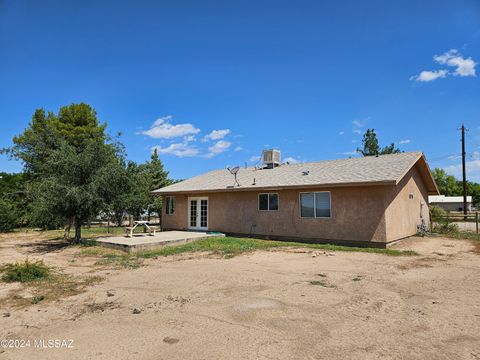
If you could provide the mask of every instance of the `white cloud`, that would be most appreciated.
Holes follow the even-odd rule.
[[[236,152],[241,151],[244,149],[240,146],[236,146],[238,147],[235,147],[234,151],[238,151]]]
[[[170,154],[179,157],[183,158],[184,157],[192,157],[197,156],[199,153],[199,149],[186,143],[173,143],[175,144],[171,144],[167,147],[153,146],[152,151],[157,148],[158,153],[161,154]]]
[[[365,126],[366,121],[364,120],[353,120],[352,123],[353,126],[356,127],[361,127]]]
[[[470,57],[465,59],[456,49],[452,49],[447,52],[441,55],[434,56],[434,59],[437,63],[447,65],[452,67],[456,67],[453,74],[460,76],[476,76],[475,67],[477,63]]]
[[[286,157],[284,160],[284,161],[289,163],[292,164],[296,164],[301,162],[301,161],[292,157]]]
[[[433,56],[434,61],[441,65],[449,66],[455,68],[452,72],[444,69],[429,71],[430,70],[423,71],[416,75],[410,77],[410,80],[413,80],[423,82],[428,82],[451,75],[465,77],[472,76],[476,76],[476,72],[475,68],[477,64],[471,57],[465,58],[455,49],[451,49],[443,54]]]
[[[260,156],[253,156],[251,157],[250,157],[249,161],[253,163],[257,163],[261,158]]]
[[[344,131],[340,131],[339,134],[339,135],[343,135],[346,133]]]
[[[366,124],[367,121],[365,120],[353,120],[352,123],[352,132],[359,135],[363,134],[363,128]]]
[[[471,159],[466,161],[466,166],[467,180],[476,182],[480,182],[480,151],[475,151],[466,159]],[[456,177],[457,179],[461,179],[462,175],[462,163],[458,162],[457,164],[447,166],[442,168],[448,173]],[[452,155],[447,158],[450,160],[457,160],[461,159],[461,155]]]
[[[469,181],[480,182],[480,159],[474,159],[466,162],[466,166],[467,178]],[[444,166],[444,170],[449,174],[454,175],[459,180],[462,176],[462,164],[460,163],[458,164],[445,167]]]
[[[167,122],[173,119],[173,116],[171,115],[167,115],[169,116],[166,116],[159,118],[154,122],[152,126],[156,126],[161,124],[165,122]]]
[[[423,82],[429,82],[435,80],[439,78],[444,78],[447,76],[448,72],[447,70],[439,70],[435,71],[421,71],[419,75],[415,75],[409,78],[412,80]]]
[[[193,142],[197,141],[196,140],[196,137],[193,135],[187,135],[189,136],[185,136],[184,139],[184,143]]]
[[[211,158],[215,156],[228,150],[231,145],[231,142],[222,140],[220,140],[213,145],[208,148],[209,152],[204,157]]]
[[[409,139],[403,139],[405,140],[401,140],[397,143],[400,144],[408,144],[412,141]]]
[[[219,130],[214,130],[208,134],[204,137],[204,141],[213,140],[218,140],[222,139],[226,136],[231,133],[231,130],[229,129],[223,129]]]
[[[200,129],[197,129],[194,125],[189,123],[181,124],[174,125],[168,122],[172,119],[172,116],[165,116],[167,117],[160,118],[155,121],[150,129],[145,131],[141,132],[141,134],[146,135],[153,138],[162,139],[167,139],[184,136],[196,134],[200,132]]]
[[[342,155],[351,156],[358,155],[358,151],[356,150],[352,150],[354,151],[348,151],[339,153]]]

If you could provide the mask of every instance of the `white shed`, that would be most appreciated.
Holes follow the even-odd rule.
[[[463,196],[453,196],[437,195],[427,197],[430,205],[435,205],[440,207],[447,211],[463,211]],[[467,196],[467,211],[472,211],[472,196]]]

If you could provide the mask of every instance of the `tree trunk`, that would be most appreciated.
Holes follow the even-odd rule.
[[[72,224],[72,220],[70,218],[65,226],[64,231],[64,240],[69,240],[70,238],[70,232]]]
[[[77,219],[75,223],[75,243],[80,243],[81,237],[81,222]]]

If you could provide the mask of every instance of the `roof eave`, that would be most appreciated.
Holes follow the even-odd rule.
[[[302,189],[342,187],[378,186],[390,186],[396,184],[396,180],[388,180],[384,181],[357,182],[341,183],[317,184],[274,186],[243,187],[216,189],[190,190],[181,190],[177,191],[173,190],[162,191],[162,188],[151,192],[154,195],[182,194],[216,193],[238,191],[246,191],[244,192],[253,191],[280,190],[297,189]]]
[[[396,184],[398,184],[415,165],[419,164],[423,169],[422,177],[424,180],[427,187],[427,195],[439,195],[440,193],[437,185],[431,172],[427,162],[424,154],[420,153],[417,158],[405,172],[396,180]]]

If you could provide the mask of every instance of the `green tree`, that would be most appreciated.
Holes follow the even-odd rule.
[[[372,129],[367,129],[363,136],[362,142],[363,144],[363,149],[357,148],[357,152],[361,153],[364,156],[374,156],[388,154],[400,153],[401,151],[400,149],[396,148],[394,143],[389,144],[391,145],[386,146],[382,149],[379,144],[379,142],[375,131],[372,127]]]
[[[455,177],[451,175],[447,175],[443,169],[439,168],[435,168],[432,172],[432,174],[438,187],[441,194],[448,196],[457,196],[462,195],[462,188],[458,181]]]
[[[443,169],[439,168],[432,169],[432,174],[438,187],[441,194],[448,196],[463,196],[463,189],[462,182],[451,175],[448,175]],[[471,181],[467,181],[467,195],[472,196],[472,203],[477,207],[480,203],[480,184]]]
[[[127,175],[130,185],[130,190],[124,200],[127,211],[137,219],[144,213],[149,217],[152,212],[161,213],[161,197],[152,195],[151,192],[156,189],[166,186],[172,183],[168,176],[168,171],[165,170],[162,162],[159,157],[156,148],[152,153],[150,161],[143,164],[137,164],[131,161],[127,167]]]
[[[47,113],[42,109],[37,109],[34,114],[30,123],[23,133],[13,138],[14,146],[5,150],[14,157],[23,161],[26,172],[34,176],[41,174],[38,169],[47,158],[52,150],[58,149],[61,143],[65,142],[75,148],[77,152],[81,152],[88,144],[92,140],[98,141],[105,140],[105,124],[99,124],[95,110],[90,106],[84,103],[79,103],[61,107],[57,116],[52,112]]]
[[[22,174],[9,174],[1,171],[0,176],[0,230],[3,231],[11,230],[26,223],[26,210],[25,187],[25,176]]]
[[[92,141],[80,152],[73,146],[65,143],[51,153],[44,162],[41,172],[42,176],[35,182],[35,201],[44,213],[53,214],[65,221],[72,219],[75,227],[75,241],[79,242],[81,238],[81,224],[93,218],[106,209],[122,188],[124,180],[121,158],[118,154],[118,147],[114,144],[101,141]]]
[[[473,182],[467,181],[467,194],[472,196],[472,201],[473,205],[477,206],[480,205],[480,184]]]
[[[75,225],[75,241],[81,240],[81,224],[97,215],[101,211],[108,208],[111,203],[122,189],[125,179],[123,146],[118,142],[112,141],[105,133],[106,125],[99,123],[95,110],[87,104],[82,103],[61,107],[57,115],[51,112],[46,114],[44,110],[36,110],[26,131],[13,139],[15,145],[6,151],[14,157],[22,160],[29,178],[28,186],[32,212],[39,219],[45,219],[52,225],[61,222]]]
[[[125,199],[125,206],[128,213],[136,219],[138,219],[147,208],[150,200],[149,185],[150,185],[146,174],[144,165],[139,165],[133,162],[129,162],[127,166],[127,176],[130,186],[130,190]]]
[[[152,212],[161,213],[162,207],[162,198],[159,196],[152,196],[151,191],[170,185],[173,182],[168,178],[169,173],[164,168],[163,164],[158,155],[157,149],[154,149],[150,161],[145,164],[145,169],[147,180],[149,196],[148,198],[147,211],[149,217]]]
[[[10,201],[0,198],[0,231],[9,231],[14,229],[18,224],[18,219],[16,216],[16,210],[14,204]]]
[[[477,207],[480,205],[480,184],[473,182],[467,181],[467,194],[472,196],[472,204]]]

